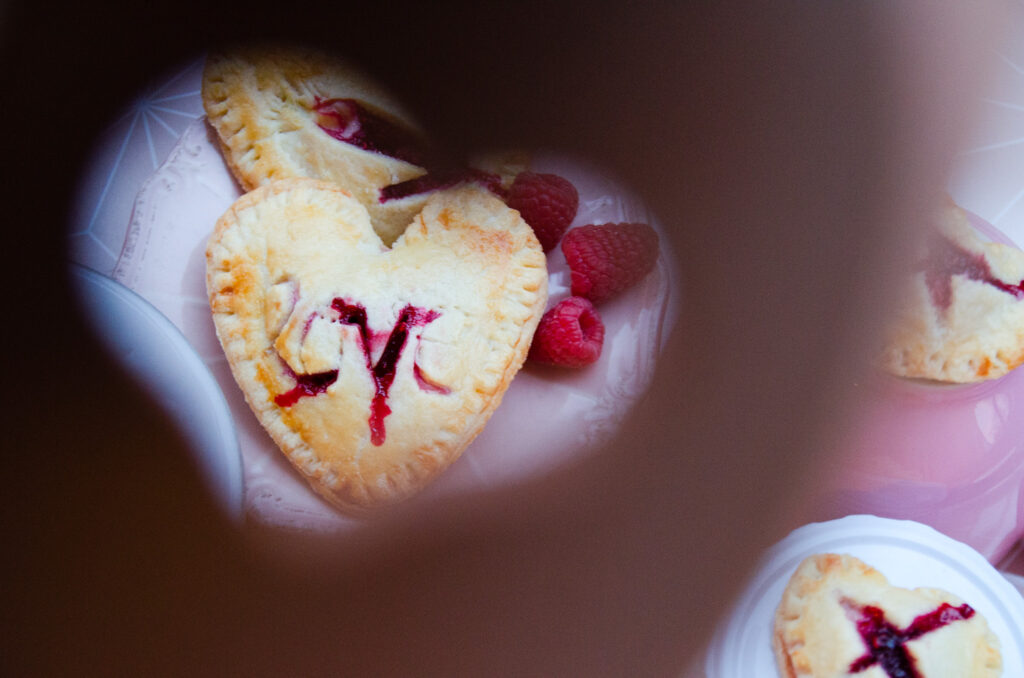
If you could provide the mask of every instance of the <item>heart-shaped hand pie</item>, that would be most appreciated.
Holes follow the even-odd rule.
[[[912,261],[915,265],[906,298],[888,332],[882,358],[883,367],[897,376],[952,382],[974,382],[1002,376],[1024,362],[1024,252],[1003,244],[983,241],[975,232],[963,210],[948,199],[938,220],[938,227]]]
[[[998,639],[991,633],[984,618],[970,606],[949,593],[936,589],[904,589],[891,586],[881,573],[850,555],[818,554],[805,558],[789,581],[775,616],[773,645],[780,674],[784,678],[833,678],[853,676],[868,678],[996,678],[1003,673]]]
[[[217,134],[228,166],[246,191],[278,179],[304,177],[336,182],[369,210],[372,225],[386,245],[390,245],[424,206],[429,192],[469,179],[500,191],[522,167],[522,159],[513,154],[479,160],[475,169],[436,165],[437,157],[432,153],[424,136],[399,105],[385,90],[347,63],[317,51],[287,47],[248,47],[208,55],[203,75],[202,98],[207,117]]]
[[[520,216],[483,188],[466,186],[435,193],[390,250],[373,231],[366,210],[351,195],[333,184],[306,179],[276,181],[241,197],[219,221],[207,248],[207,284],[216,330],[235,377],[254,413],[281,449],[317,491],[339,507],[353,511],[396,502],[421,489],[454,461],[485,425],[524,360],[547,298],[547,265],[536,236]]]

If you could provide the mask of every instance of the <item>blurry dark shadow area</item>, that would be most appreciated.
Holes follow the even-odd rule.
[[[9,675],[677,676],[697,658],[717,619],[763,549],[787,533],[801,507],[803,480],[829,461],[816,453],[848,406],[846,385],[862,366],[893,274],[890,247],[913,230],[912,219],[944,183],[951,152],[970,112],[957,105],[983,70],[997,12],[920,4],[757,2],[740,8],[703,4],[519,3],[494,5],[421,3],[230,5],[185,2],[141,8],[82,5],[60,11],[40,3],[13,3],[0,11],[6,171],[5,455],[3,639],[0,672]],[[217,45],[248,39],[299,40],[340,52],[393,89],[446,146],[462,150],[511,146],[560,150],[613,169],[660,217],[679,261],[683,305],[651,390],[632,412],[614,443],[565,472],[494,492],[400,508],[347,539],[323,540],[272,530],[237,530],[216,510],[177,431],[88,334],[70,294],[65,237],[73,195],[97,138],[151,78]]]

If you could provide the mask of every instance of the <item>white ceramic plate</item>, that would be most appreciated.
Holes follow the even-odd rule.
[[[828,522],[810,524],[796,530],[768,551],[711,644],[706,661],[707,678],[779,678],[771,645],[771,632],[775,610],[790,577],[804,558],[817,553],[836,553],[853,555],[882,572],[893,585],[905,588],[934,587],[946,590],[962,598],[986,618],[991,629],[1000,640],[1006,678],[1024,676],[1024,597],[975,550],[919,523],[859,515]]]
[[[174,420],[190,447],[211,494],[231,519],[242,522],[243,484],[241,458],[233,421],[221,390],[209,370],[179,330],[149,303],[126,287],[89,269],[75,265],[72,269],[81,306],[92,322],[93,330],[112,355],[125,367]]]

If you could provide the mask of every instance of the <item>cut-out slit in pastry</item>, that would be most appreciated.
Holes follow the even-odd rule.
[[[325,372],[308,374],[296,374],[290,368],[286,368],[287,372],[295,381],[296,385],[291,389],[274,397],[274,402],[281,407],[291,407],[303,397],[318,395],[325,392],[336,380],[338,375],[338,369]]]
[[[422,166],[426,164],[425,156],[420,138],[413,132],[385,117],[369,110],[365,104],[353,98],[317,99],[313,108],[317,125],[329,136],[367,151],[374,152]]]
[[[1000,678],[1003,668],[999,641],[980,612],[953,593],[934,588],[903,588],[890,584],[882,573],[851,555],[826,553],[810,555],[801,562],[787,584],[775,614],[772,642],[778,670],[781,678],[834,678],[860,676],[875,678]]]
[[[370,338],[365,307],[361,305],[347,302],[337,297],[332,303],[332,308],[339,313],[339,322],[359,326],[367,368],[374,382],[374,391],[369,422],[372,443],[378,446],[383,444],[386,436],[384,420],[391,412],[388,402],[388,394],[394,380],[398,361],[407,342],[410,329],[428,324],[441,316],[438,312],[408,305],[402,310],[391,331],[380,357],[373,363],[370,350]]]
[[[332,138],[364,150],[404,161],[425,169],[426,174],[380,187],[377,202],[384,203],[453,187],[461,183],[473,183],[489,190],[504,199],[508,193],[499,174],[463,165],[447,165],[428,149],[419,135],[386,116],[375,113],[364,103],[354,98],[324,100],[318,96],[311,112],[319,128]]]
[[[376,114],[356,99],[335,99],[323,100],[318,96],[313,111],[318,126],[331,137],[366,151],[378,153],[426,168],[425,174],[380,188],[378,202],[383,203],[453,187],[461,183],[474,183],[504,198],[506,193],[500,174],[465,166],[446,167],[431,156],[418,135],[386,117]]]
[[[1024,279],[1016,284],[1006,282],[995,277],[983,253],[970,252],[948,238],[936,235],[930,242],[928,257],[922,267],[931,298],[936,307],[943,311],[949,308],[952,302],[952,281],[954,276],[964,276],[968,279],[987,284],[1018,299],[1024,299]]]
[[[442,384],[436,383],[427,377],[424,373],[419,363],[414,361],[413,365],[414,371],[414,376],[421,390],[438,394],[447,395],[451,393],[450,389]]]
[[[451,169],[430,169],[428,173],[415,178],[381,188],[379,194],[379,202],[383,203],[453,187],[461,183],[473,183],[489,190],[497,196],[504,199],[507,195],[507,191],[503,185],[501,175],[473,168],[463,167],[458,167]]]
[[[356,327],[367,370],[374,384],[374,393],[370,406],[369,424],[372,444],[381,446],[386,438],[384,419],[392,412],[388,403],[388,394],[396,376],[397,364],[407,343],[410,330],[416,327],[424,326],[440,317],[440,312],[407,305],[400,313],[389,333],[379,355],[374,359],[374,347],[384,335],[373,331],[369,325],[366,309],[362,305],[339,297],[332,300],[331,308],[336,314],[331,321]],[[315,396],[325,392],[337,380],[338,370],[329,370],[321,372],[300,374],[293,373],[297,385],[288,391],[275,397],[275,403],[283,407],[290,407],[306,396]],[[415,379],[422,389],[431,392],[445,394],[450,392],[447,387],[427,381],[422,375],[419,366],[414,364]],[[315,320],[324,316],[314,312],[306,319],[302,331],[302,341],[306,339]]]
[[[871,605],[859,605],[845,598],[842,603],[866,647],[866,653],[851,664],[849,669],[850,673],[860,673],[877,664],[890,678],[922,678],[917,669],[915,659],[907,647],[908,642],[955,622],[971,619],[976,612],[967,603],[957,606],[944,602],[932,611],[918,616],[906,627],[901,629],[887,619],[885,613],[881,608]]]

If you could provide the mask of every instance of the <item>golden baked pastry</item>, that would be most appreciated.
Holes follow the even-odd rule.
[[[321,52],[293,47],[250,46],[208,54],[202,80],[202,100],[209,122],[217,133],[227,165],[246,192],[281,178],[308,177],[338,183],[369,210],[372,225],[387,246],[398,237],[424,205],[431,190],[466,180],[477,181],[499,189],[524,167],[523,158],[514,154],[482,159],[473,170],[442,163],[410,116],[384,88],[342,60]]]
[[[806,558],[793,574],[783,594],[774,619],[773,646],[780,675],[785,678],[996,678],[1003,673],[998,639],[991,632],[983,616],[951,593],[927,588],[909,590],[891,586],[880,572],[850,555],[818,554]]]
[[[219,220],[207,248],[207,284],[215,328],[236,379],[254,413],[283,452],[321,495],[350,513],[400,501],[424,487],[454,461],[484,426],[523,362],[547,299],[546,259],[529,225],[486,189],[470,185],[433,193],[403,235],[389,249],[372,229],[366,209],[338,185],[309,179],[276,180],[241,197]]]
[[[882,360],[884,368],[897,376],[963,383],[1001,377],[1024,362],[1024,252],[1004,244],[983,241],[970,224],[964,211],[948,199],[939,215],[935,231],[912,260],[916,265],[898,314],[888,329]]]

